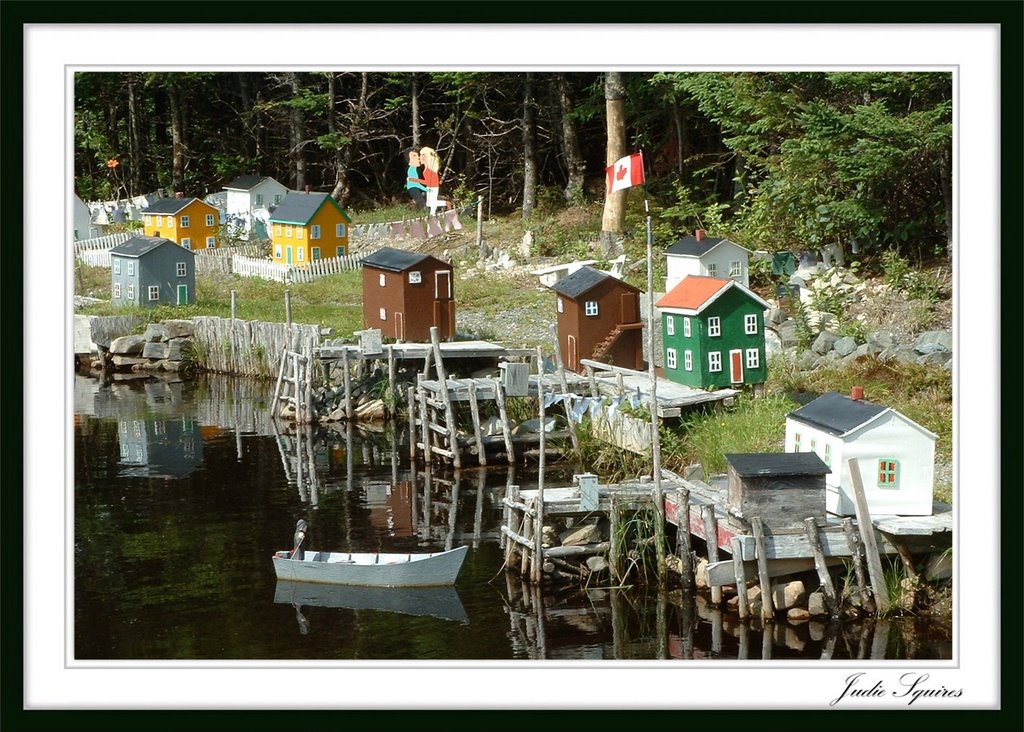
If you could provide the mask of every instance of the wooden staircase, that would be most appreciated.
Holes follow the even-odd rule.
[[[312,385],[310,375],[311,360],[305,355],[285,349],[282,354],[279,373],[271,406],[271,414],[275,417],[287,416],[298,424],[309,424],[316,420],[312,407]],[[291,406],[291,415],[283,415],[284,408]]]
[[[619,324],[609,332],[605,339],[596,346],[591,357],[592,360],[601,361],[607,354],[615,344],[618,339],[626,332],[638,329],[642,327],[642,323],[638,322],[637,323]]]

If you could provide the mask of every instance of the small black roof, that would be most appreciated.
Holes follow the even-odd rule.
[[[425,254],[388,247],[384,247],[361,260],[363,265],[395,272],[404,271],[420,263],[430,256]]]
[[[822,475],[829,473],[830,469],[815,452],[795,452],[793,453],[763,453],[729,454],[723,456],[739,477],[777,476]]]
[[[788,417],[816,426],[836,435],[842,435],[867,422],[888,409],[885,407],[859,400],[855,400],[833,391],[825,394],[806,405],[788,414]]]
[[[588,266],[584,266],[571,274],[557,281],[548,287],[553,290],[571,299],[576,299],[599,284],[610,278],[630,289],[635,290],[638,289],[609,274]]]
[[[700,240],[696,239],[693,235],[687,235],[670,245],[666,251],[669,254],[693,256],[702,256],[724,240],[724,238],[716,238],[706,237]]]
[[[142,213],[147,214],[175,214],[197,198],[179,198],[173,197],[171,198],[163,198],[156,201],[146,208]]]
[[[268,179],[268,176],[252,175],[241,175],[223,187],[227,189],[240,190],[250,190],[258,185],[262,182]]]
[[[195,256],[192,251],[185,249],[174,242],[160,237],[140,236],[135,236],[116,246],[111,249],[110,254],[115,255],[133,257],[139,257],[160,246],[167,244],[177,247],[190,255]]]

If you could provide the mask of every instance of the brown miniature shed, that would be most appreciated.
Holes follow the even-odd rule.
[[[805,452],[795,453],[764,453],[728,454],[724,456],[728,464],[728,508],[746,519],[758,516],[765,524],[775,528],[800,528],[807,517],[821,518],[825,517],[825,477],[831,470],[816,453]]]
[[[451,341],[455,333],[455,311],[453,295],[453,265],[429,255],[389,247],[385,247],[362,259],[364,327],[380,329],[383,336],[393,338],[398,341],[425,342],[430,341],[430,327],[437,327],[441,341]]]
[[[642,324],[640,318],[639,289],[605,272],[585,266],[549,286],[557,294],[556,309],[557,331],[564,364],[568,370],[581,371],[581,359],[590,359],[637,370],[643,367]]]

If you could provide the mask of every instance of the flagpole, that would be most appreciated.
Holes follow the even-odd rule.
[[[646,219],[647,246],[646,250],[647,266],[648,312],[648,368],[650,383],[650,400],[652,443],[652,467],[654,487],[655,520],[655,535],[657,566],[659,583],[664,583],[666,563],[665,552],[665,518],[664,499],[662,490],[659,421],[657,397],[657,380],[655,371],[654,304],[653,271],[653,243],[652,222],[645,193],[644,204]],[[678,529],[685,530],[685,526]]]

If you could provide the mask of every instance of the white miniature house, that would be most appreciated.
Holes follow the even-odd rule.
[[[856,512],[848,459],[856,457],[869,512],[873,515],[932,515],[935,445],[936,435],[893,409],[863,401],[863,390],[854,386],[849,397],[831,391],[786,416],[785,452],[815,452],[831,470],[826,477],[826,510],[835,515],[854,516]]]
[[[693,235],[686,235],[666,249],[666,260],[667,270],[665,291],[669,292],[688,275],[693,275],[734,280],[749,288],[749,260],[751,251],[727,239],[708,237],[703,229],[697,229]]]

